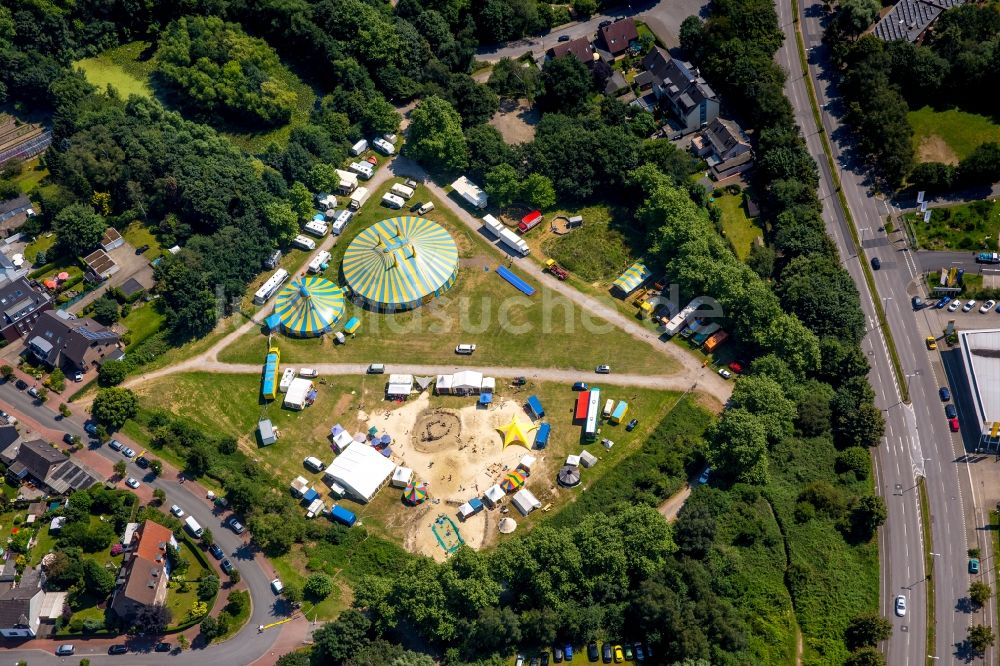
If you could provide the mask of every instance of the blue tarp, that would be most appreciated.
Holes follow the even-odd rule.
[[[380,450],[380,452],[384,457],[388,458],[391,456],[392,452],[391,453],[391,448],[387,446],[387,447],[384,448]]]
[[[317,498],[319,494],[315,489],[311,488],[304,493],[303,498],[303,502],[311,502]]]
[[[487,393],[485,394],[481,394],[479,398],[479,404],[484,405],[492,404],[493,398],[492,394]]]
[[[549,423],[542,423],[536,432],[535,441],[535,448],[541,449],[546,448],[549,437],[551,428]]]
[[[503,266],[499,266],[496,270],[496,273],[520,291],[529,296],[531,296],[535,293],[535,289],[529,285],[521,278]]]
[[[264,322],[269,332],[275,330],[279,327],[280,323],[280,315],[276,314],[272,314],[265,319]]]
[[[343,508],[338,505],[334,505],[329,514],[330,518],[349,527],[354,525],[356,518],[355,514],[350,511]]]
[[[468,504],[472,507],[473,511],[478,513],[480,511],[484,508],[482,501],[478,498],[473,498],[468,501]]]
[[[539,399],[534,395],[528,396],[527,403],[529,408],[534,415],[535,420],[541,418],[545,415],[544,409]]]

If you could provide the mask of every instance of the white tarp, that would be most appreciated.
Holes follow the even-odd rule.
[[[505,497],[505,493],[498,484],[495,484],[487,489],[484,495],[484,499],[489,503],[493,505],[497,504]]]
[[[536,457],[530,454],[525,454],[520,460],[518,466],[523,468],[529,472],[536,461]]]
[[[333,443],[338,453],[342,453],[349,445],[353,443],[353,437],[346,430],[342,430],[333,436]]]
[[[496,382],[495,378],[491,377],[484,377],[482,381],[481,389],[481,393],[491,393],[495,392]]]
[[[392,476],[391,485],[398,488],[405,488],[412,479],[413,477],[413,473],[412,469],[401,466],[396,468],[396,469]]]
[[[439,394],[444,393],[450,393],[452,389],[453,375],[438,375],[435,382],[435,392]]]
[[[341,453],[325,471],[324,480],[335,481],[345,488],[350,495],[363,502],[369,502],[389,479],[395,470],[395,464],[366,443],[354,442]]]
[[[308,393],[313,388],[313,384],[310,380],[301,378],[295,378],[290,384],[283,402],[284,406],[294,409],[300,410],[304,408]]]
[[[455,373],[452,377],[452,392],[473,392],[478,393],[481,389],[484,375],[480,372],[467,370]]]
[[[521,513],[526,516],[532,511],[541,507],[540,501],[527,488],[523,488],[513,495],[512,501]]]
[[[569,454],[567,458],[565,464],[569,466],[575,467],[579,466],[582,458],[578,455]]]
[[[458,507],[458,514],[461,520],[463,521],[475,513],[474,509],[472,507],[467,501]]]
[[[414,379],[412,375],[406,374],[390,374],[386,394],[389,397],[405,397],[409,395],[413,387]]]

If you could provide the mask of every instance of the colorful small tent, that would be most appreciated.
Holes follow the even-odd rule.
[[[418,483],[409,483],[406,487],[403,493],[403,498],[406,503],[413,505],[419,504],[426,500],[428,493],[428,485],[425,481]]]
[[[343,291],[333,283],[317,276],[307,276],[292,281],[279,292],[274,311],[280,318],[280,326],[285,334],[296,337],[315,337],[331,331],[333,325],[344,313],[345,301]]]
[[[612,288],[616,289],[626,296],[633,292],[640,286],[650,279],[652,275],[651,271],[641,262],[635,262],[612,284]]]
[[[508,493],[512,492],[523,486],[526,480],[526,476],[522,471],[516,470],[507,474],[507,475],[501,483],[501,488]]]
[[[353,334],[357,331],[360,326],[360,322],[357,317],[352,317],[345,325],[344,331],[348,334]]]
[[[523,424],[518,420],[515,414],[509,423],[498,428],[498,430],[503,436],[503,446],[504,448],[510,445],[518,444],[530,448],[528,433],[538,427],[533,424]]]

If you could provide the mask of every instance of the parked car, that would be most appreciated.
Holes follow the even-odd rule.
[[[636,641],[634,645],[635,655],[635,659],[638,661],[645,661],[646,654],[641,643]]]
[[[624,653],[626,661],[632,661],[634,656],[632,647],[629,643],[624,646]]]
[[[711,470],[710,468],[706,468],[700,476],[698,480],[699,484],[705,484],[709,481]]]
[[[970,574],[978,574],[980,569],[980,563],[978,558],[970,558],[968,565],[968,570]]]
[[[572,385],[572,390],[577,391],[585,391],[589,390],[588,384],[584,382],[577,382]]]
[[[133,489],[139,488],[140,482],[133,477],[129,477],[125,482],[127,486]]]
[[[944,296],[933,306],[937,309],[941,309],[948,305],[952,300],[950,296]]]
[[[742,373],[744,366],[744,362],[738,361],[732,361],[728,366],[731,371],[737,375]]]
[[[936,339],[932,336],[927,336],[925,340],[926,345],[928,350],[936,350],[937,348]]]
[[[136,249],[135,251],[137,255],[140,255],[148,251],[150,246],[148,244],[144,244],[137,248]]]
[[[950,401],[951,397],[950,391],[948,387],[940,387],[939,392],[940,399],[945,402]]]
[[[124,446],[121,442],[116,439],[113,439],[108,442],[108,447],[115,451],[123,451]]]
[[[384,364],[378,363],[373,363],[369,365],[367,370],[367,374],[384,374],[385,370]]]
[[[952,432],[960,432],[960,426],[959,421],[957,417],[949,419],[949,427]]]
[[[217,561],[222,559],[224,556],[224,551],[218,545],[213,543],[209,548],[210,553]]]
[[[620,663],[624,660],[624,656],[622,646],[616,645],[614,648],[614,659],[615,663]]]
[[[128,653],[128,647],[124,644],[112,644],[108,649],[108,655],[120,655]]]
[[[132,449],[128,447],[127,447],[122,450],[122,454],[126,456],[128,458],[133,458],[136,454],[136,452]]]
[[[31,396],[37,399],[40,399],[41,395],[37,388],[33,386],[28,389],[27,393]]]
[[[97,432],[97,427],[95,423],[91,421],[87,421],[84,425],[84,429],[87,434],[92,436],[96,436]]]
[[[906,597],[903,595],[898,595],[895,599],[895,612],[897,616],[902,617],[906,616]]]
[[[519,654],[517,654],[515,662],[515,666],[524,666],[524,659],[523,655]]]
[[[922,298],[917,296],[913,296],[911,300],[911,305],[913,310],[917,311],[923,309],[926,305]]]
[[[60,656],[72,656],[75,652],[75,646],[72,644],[62,644],[55,649],[55,655]]]
[[[549,666],[550,658],[548,652],[543,652],[540,656],[540,666]]]
[[[631,432],[638,424],[638,419],[634,418],[630,420],[626,426],[626,431]]]
[[[610,25],[612,25],[613,21],[611,20],[605,20],[601,22],[600,21],[599,28],[604,28]]]
[[[960,306],[961,308],[961,301],[956,298],[951,302],[947,308],[949,312],[953,312],[957,311]]]
[[[145,469],[149,467],[149,460],[143,455],[139,455],[135,460],[135,462],[140,468]]]
[[[222,570],[227,574],[228,574],[232,571],[234,567],[230,560],[226,559],[223,559],[220,565]]]
[[[572,646],[568,644],[566,644],[563,649],[565,658],[568,662],[573,660],[574,654]]]
[[[718,374],[722,377],[727,380],[731,378],[733,373],[729,370],[725,368],[721,368],[720,370],[719,368]]]
[[[74,373],[73,378],[75,382],[82,382],[83,378],[83,373],[79,371],[78,371]]]
[[[74,436],[70,433],[64,433],[63,438],[62,437],[63,442],[69,445],[73,445],[74,443]]]
[[[170,513],[179,518],[184,516],[185,514],[184,510],[180,507],[175,504],[170,507]]]
[[[231,516],[227,521],[227,526],[231,528],[236,534],[242,534],[245,530],[245,526],[241,523],[234,517]]]
[[[599,658],[599,654],[598,647],[596,642],[592,641],[587,645],[588,658],[590,662],[597,662]]]
[[[0,420],[7,424],[12,425],[17,424],[17,419],[13,416],[2,410],[0,410]]]
[[[992,310],[996,305],[996,301],[991,299],[986,301],[980,308],[979,312],[982,314],[985,314]]]
[[[154,652],[170,652],[172,649],[171,643],[161,642],[156,644],[154,648]]]
[[[876,257],[872,257],[871,262],[871,266],[873,270],[879,270],[881,266],[880,258]]]
[[[957,418],[957,410],[954,404],[946,404],[945,407],[945,413],[947,418]]]
[[[977,301],[974,299],[970,299],[962,308],[963,312],[968,312],[972,310],[976,305]]]
[[[28,388],[28,384],[22,379],[18,379],[15,383],[16,388],[19,390],[23,390],[27,388]]]
[[[271,581],[270,585],[274,594],[278,595],[282,593],[283,589],[283,584],[280,579],[276,578]]]
[[[562,663],[564,656],[562,648],[556,645],[553,649],[553,661],[556,663]]]
[[[570,36],[566,35],[562,35],[558,37],[558,42],[566,42],[570,41]]]
[[[605,364],[597,366],[595,372],[598,374],[610,374],[611,370],[610,366]]]
[[[613,658],[612,651],[612,647],[609,642],[604,642],[602,648],[602,659],[603,663],[611,663]]]
[[[537,656],[531,658],[530,662],[530,666],[540,666],[540,658]]]

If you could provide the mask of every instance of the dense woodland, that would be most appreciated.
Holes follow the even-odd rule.
[[[936,108],[957,108],[993,116],[997,112],[991,95],[982,94],[1000,87],[1000,5],[994,3],[964,5],[945,12],[937,19],[925,41],[920,45],[903,40],[885,43],[870,34],[857,38],[877,16],[878,2],[874,3],[875,12],[858,8],[858,2],[841,3],[826,32],[826,40],[833,45],[835,59],[841,70],[841,91],[848,104],[845,118],[854,130],[859,151],[888,186],[897,188],[906,183],[933,192],[991,184],[1000,179],[1000,144],[989,142],[982,144],[956,166],[935,162],[916,164],[913,146],[913,131],[906,117],[907,112],[929,104]]]
[[[658,118],[600,95],[606,73],[568,58],[554,59],[538,71],[502,60],[484,86],[469,76],[476,46],[544,29],[563,10],[532,0],[401,0],[394,9],[380,0],[192,0],[187,3],[27,1],[0,11],[0,97],[21,108],[49,115],[57,139],[44,159],[56,187],[46,191],[41,222],[58,228],[69,253],[83,247],[98,226],[141,220],[166,244],[184,248],[158,266],[159,292],[169,315],[170,337],[156,336],[129,358],[138,363],[178,340],[201,336],[241,297],[266,256],[312,215],[312,193],[327,188],[353,140],[399,129],[398,105],[416,99],[404,152],[440,176],[466,172],[500,201],[527,200],[540,207],[608,202],[621,206],[649,248],[647,260],[679,284],[683,297],[705,293],[721,301],[729,329],[752,361],[719,420],[686,398],[637,452],[563,512],[490,552],[463,551],[441,566],[358,529],[304,520],[285,490],[238,451],[234,438],[215,439],[171,415],[141,413],[127,390],[103,389],[95,416],[109,432],[138,417],[156,449],[168,448],[186,462],[186,473],[218,479],[234,509],[247,517],[256,545],[275,558],[300,543],[344,555],[356,606],[318,632],[311,654],[283,657],[285,664],[426,664],[429,657],[402,648],[416,643],[448,664],[501,664],[513,650],[595,639],[649,640],[664,663],[791,663],[800,626],[810,664],[870,663],[875,637],[844,642],[852,618],[875,609],[878,558],[872,538],[886,511],[873,492],[867,448],[878,444],[884,426],[865,378],[869,366],[858,345],[865,329],[856,291],[825,231],[816,194],[817,174],[782,92],[783,74],[772,58],[782,38],[772,3],[762,0],[714,3],[708,21],[690,17],[681,27],[683,47],[753,135],[758,158],[753,180],[768,238],[743,264],[715,229],[719,213],[691,177],[700,165],[653,135]],[[96,90],[69,66],[73,60],[140,37],[156,44],[157,71],[169,93],[164,100],[119,97]],[[320,94],[307,122],[252,156],[221,134],[236,117],[264,128],[284,121],[283,68],[293,72]],[[503,97],[533,99],[543,114],[533,141],[510,147],[487,122]],[[696,490],[672,527],[654,509],[707,461],[713,466],[713,482]],[[248,49],[253,57],[237,63],[234,55]]]

